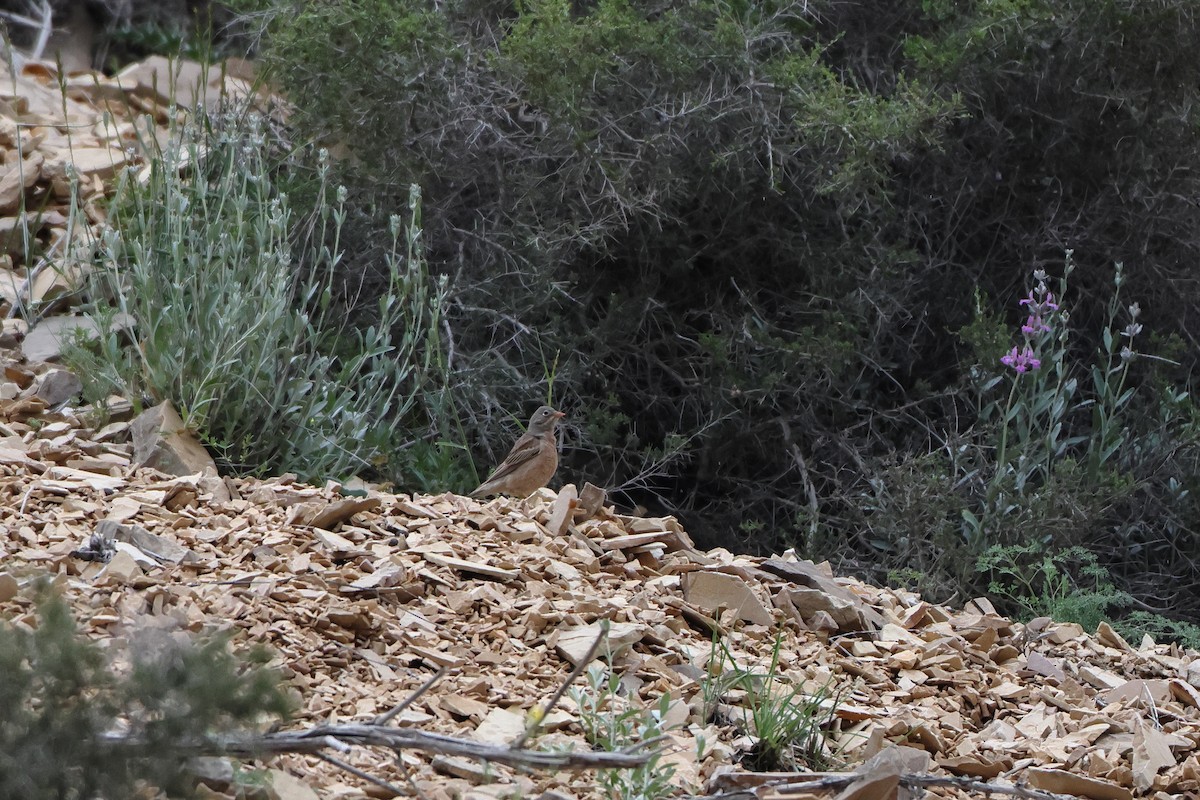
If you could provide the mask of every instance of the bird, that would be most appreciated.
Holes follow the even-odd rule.
[[[505,458],[482,483],[469,494],[477,498],[499,493],[527,497],[547,483],[556,471],[558,463],[558,453],[555,426],[566,414],[544,404],[536,410],[530,420],[526,431],[515,443]]]

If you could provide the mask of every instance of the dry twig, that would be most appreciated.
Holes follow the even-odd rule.
[[[403,701],[369,723],[323,725],[305,730],[272,732],[261,735],[195,743],[186,748],[195,754],[217,754],[241,757],[261,757],[274,754],[301,753],[311,754],[338,768],[396,794],[402,793],[393,785],[324,751],[329,750],[345,753],[358,746],[387,748],[397,754],[406,749],[441,755],[465,757],[527,769],[568,770],[634,768],[642,765],[655,755],[652,742],[641,743],[638,748],[612,752],[546,752],[523,749],[522,745],[536,731],[536,724],[530,726],[512,746],[501,746],[407,728],[392,727],[387,724],[431,688],[448,671],[443,667]],[[588,654],[570,674],[543,708],[542,716],[548,713],[598,650],[606,635],[606,630],[594,642]]]
[[[495,745],[439,734],[410,729],[351,723],[319,726],[303,731],[283,731],[217,743],[215,748],[224,754],[245,757],[258,757],[271,754],[294,753],[322,754],[325,749],[345,751],[355,746],[381,747],[396,751],[406,749],[436,754],[467,757],[494,763],[540,769],[566,770],[632,768],[645,764],[654,753],[604,752],[544,752]]]
[[[568,688],[594,658],[602,642],[606,639],[608,632],[607,620],[601,631],[583,658],[578,662],[559,688],[540,709],[539,713],[534,716],[520,737],[511,744],[512,748],[521,748],[529,737],[533,735],[540,726],[545,717],[550,713],[565,693]]]

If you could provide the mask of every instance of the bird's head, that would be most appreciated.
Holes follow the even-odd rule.
[[[536,410],[531,418],[526,432],[537,437],[549,431],[553,430],[558,421],[565,416],[564,412],[558,411],[549,406],[545,405],[540,407]]]

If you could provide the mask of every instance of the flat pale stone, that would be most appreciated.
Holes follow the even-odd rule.
[[[152,468],[171,475],[217,474],[215,463],[205,449],[186,427],[168,400],[147,410],[132,421],[131,430],[133,440],[134,460],[138,465]]]

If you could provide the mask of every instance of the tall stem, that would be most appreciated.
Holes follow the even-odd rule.
[[[1007,441],[1009,430],[1009,423],[1011,416],[1011,411],[1018,383],[1019,376],[1014,376],[1011,384],[1010,393],[1006,404],[1003,427],[997,461],[998,465],[1006,463],[1007,453]]]
[[[999,449],[997,455],[995,471],[988,489],[986,510],[990,511],[991,505],[994,501],[998,492],[1001,473],[1002,469],[1007,462],[1007,443],[1011,413],[1020,375],[1013,375],[1010,391],[1005,408]]]

